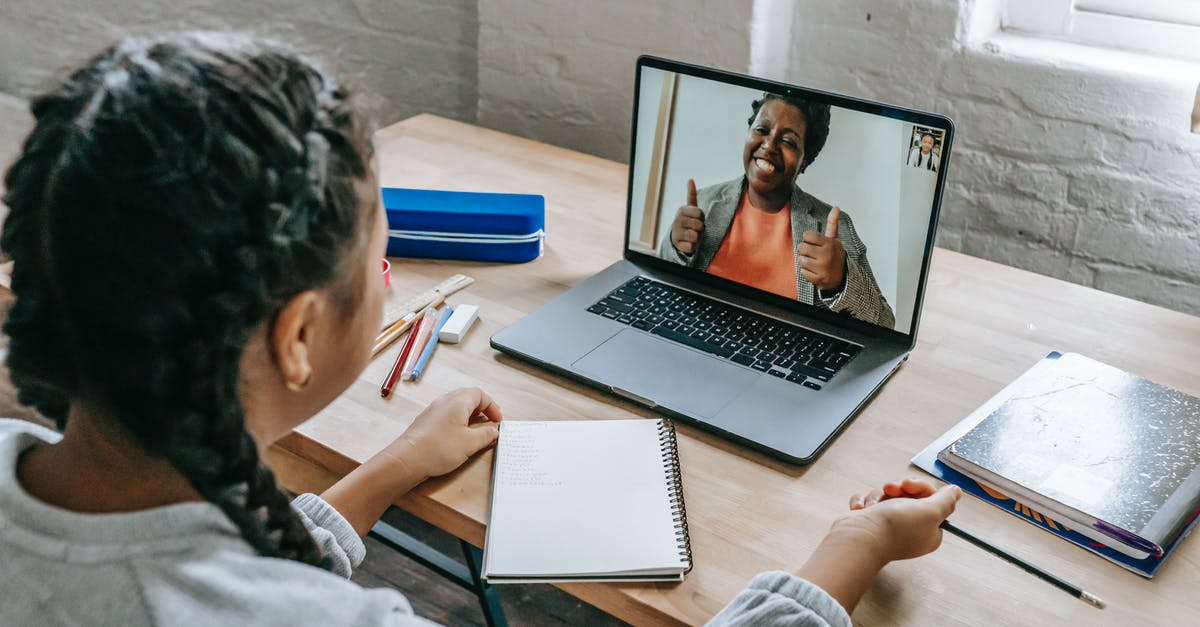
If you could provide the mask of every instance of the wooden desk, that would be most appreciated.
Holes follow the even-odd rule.
[[[702,623],[718,611],[760,570],[798,568],[854,493],[901,476],[924,476],[908,459],[1051,350],[1076,351],[1193,394],[1200,394],[1200,319],[944,250],[936,250],[917,349],[893,379],[814,464],[804,468],[787,465],[682,424],[679,441],[695,566],[683,584],[567,584],[562,589],[632,623]],[[627,169],[621,164],[427,115],[383,129],[377,137],[383,185],[463,190],[538,193],[546,195],[547,251],[541,259],[525,265],[496,265],[425,260],[393,260],[399,295],[416,293],[459,271],[478,281],[449,301],[479,304],[482,317],[463,344],[442,346],[419,384],[402,383],[393,399],[381,400],[378,390],[399,345],[377,358],[345,395],[286,439],[271,455],[286,485],[294,489],[321,490],[399,435],[423,405],[452,388],[477,384],[490,392],[510,419],[582,419],[648,416],[652,413],[500,355],[488,347],[489,336],[620,257]],[[853,615],[863,625],[1121,624],[1185,624],[1200,616],[1200,539],[1187,540],[1153,580],[1146,580],[968,496],[953,517],[955,522],[1109,601],[1109,609],[1097,610],[950,535],[934,555],[888,566]],[[400,501],[397,505],[476,545],[482,547],[492,455],[489,450],[450,476],[431,480]]]

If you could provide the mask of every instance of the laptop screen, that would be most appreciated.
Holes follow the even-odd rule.
[[[645,65],[639,63],[627,236],[629,250],[806,305],[908,334],[912,332],[920,300],[943,164],[948,159],[951,123],[945,118],[752,79],[699,70],[671,71]]]

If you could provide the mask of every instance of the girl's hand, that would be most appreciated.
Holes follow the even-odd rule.
[[[850,614],[881,568],[891,561],[916,557],[929,553],[940,545],[942,534],[939,525],[949,516],[961,494],[961,489],[952,485],[936,490],[927,482],[912,480],[886,483],[881,489],[850,498],[850,512],[837,519],[829,532],[797,574],[825,590]]]
[[[954,510],[961,493],[957,486],[949,485],[936,490],[931,484],[920,480],[906,479],[901,481],[886,483],[882,488],[851,497],[849,505],[851,512],[839,518],[831,529],[830,536],[843,536],[875,548],[884,562],[917,557],[933,551],[941,544],[942,532],[939,526]]]
[[[502,419],[501,408],[480,388],[461,388],[439,397],[420,413],[404,433],[379,454],[395,460],[422,478],[438,476],[451,472],[466,462],[470,456],[494,443],[498,437],[498,424]]]

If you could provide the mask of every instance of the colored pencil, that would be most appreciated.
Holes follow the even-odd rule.
[[[372,354],[372,358],[389,346],[397,339],[417,321],[422,310],[410,312],[387,327],[376,338]],[[444,297],[438,296],[432,303],[427,306],[436,308],[444,302]]]
[[[412,349],[407,356],[400,376],[401,380],[410,380],[412,371],[419,356],[424,350],[432,335],[433,328],[439,318],[439,312],[431,307],[426,309],[420,320],[419,324],[414,331],[417,335]]]
[[[389,396],[401,372],[402,366],[412,348],[417,334],[415,330],[409,333],[408,338],[405,342],[392,367],[389,374],[381,387],[381,396],[385,398]]]
[[[445,325],[452,313],[452,308],[447,305],[444,309],[435,327],[430,338],[415,365],[409,380],[416,380],[420,375],[438,343],[438,334]]]

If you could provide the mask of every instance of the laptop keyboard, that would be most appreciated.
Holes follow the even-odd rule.
[[[861,347],[814,331],[791,325],[642,277],[637,277],[628,281],[588,308],[590,312],[768,374],[817,390],[858,354]]]

